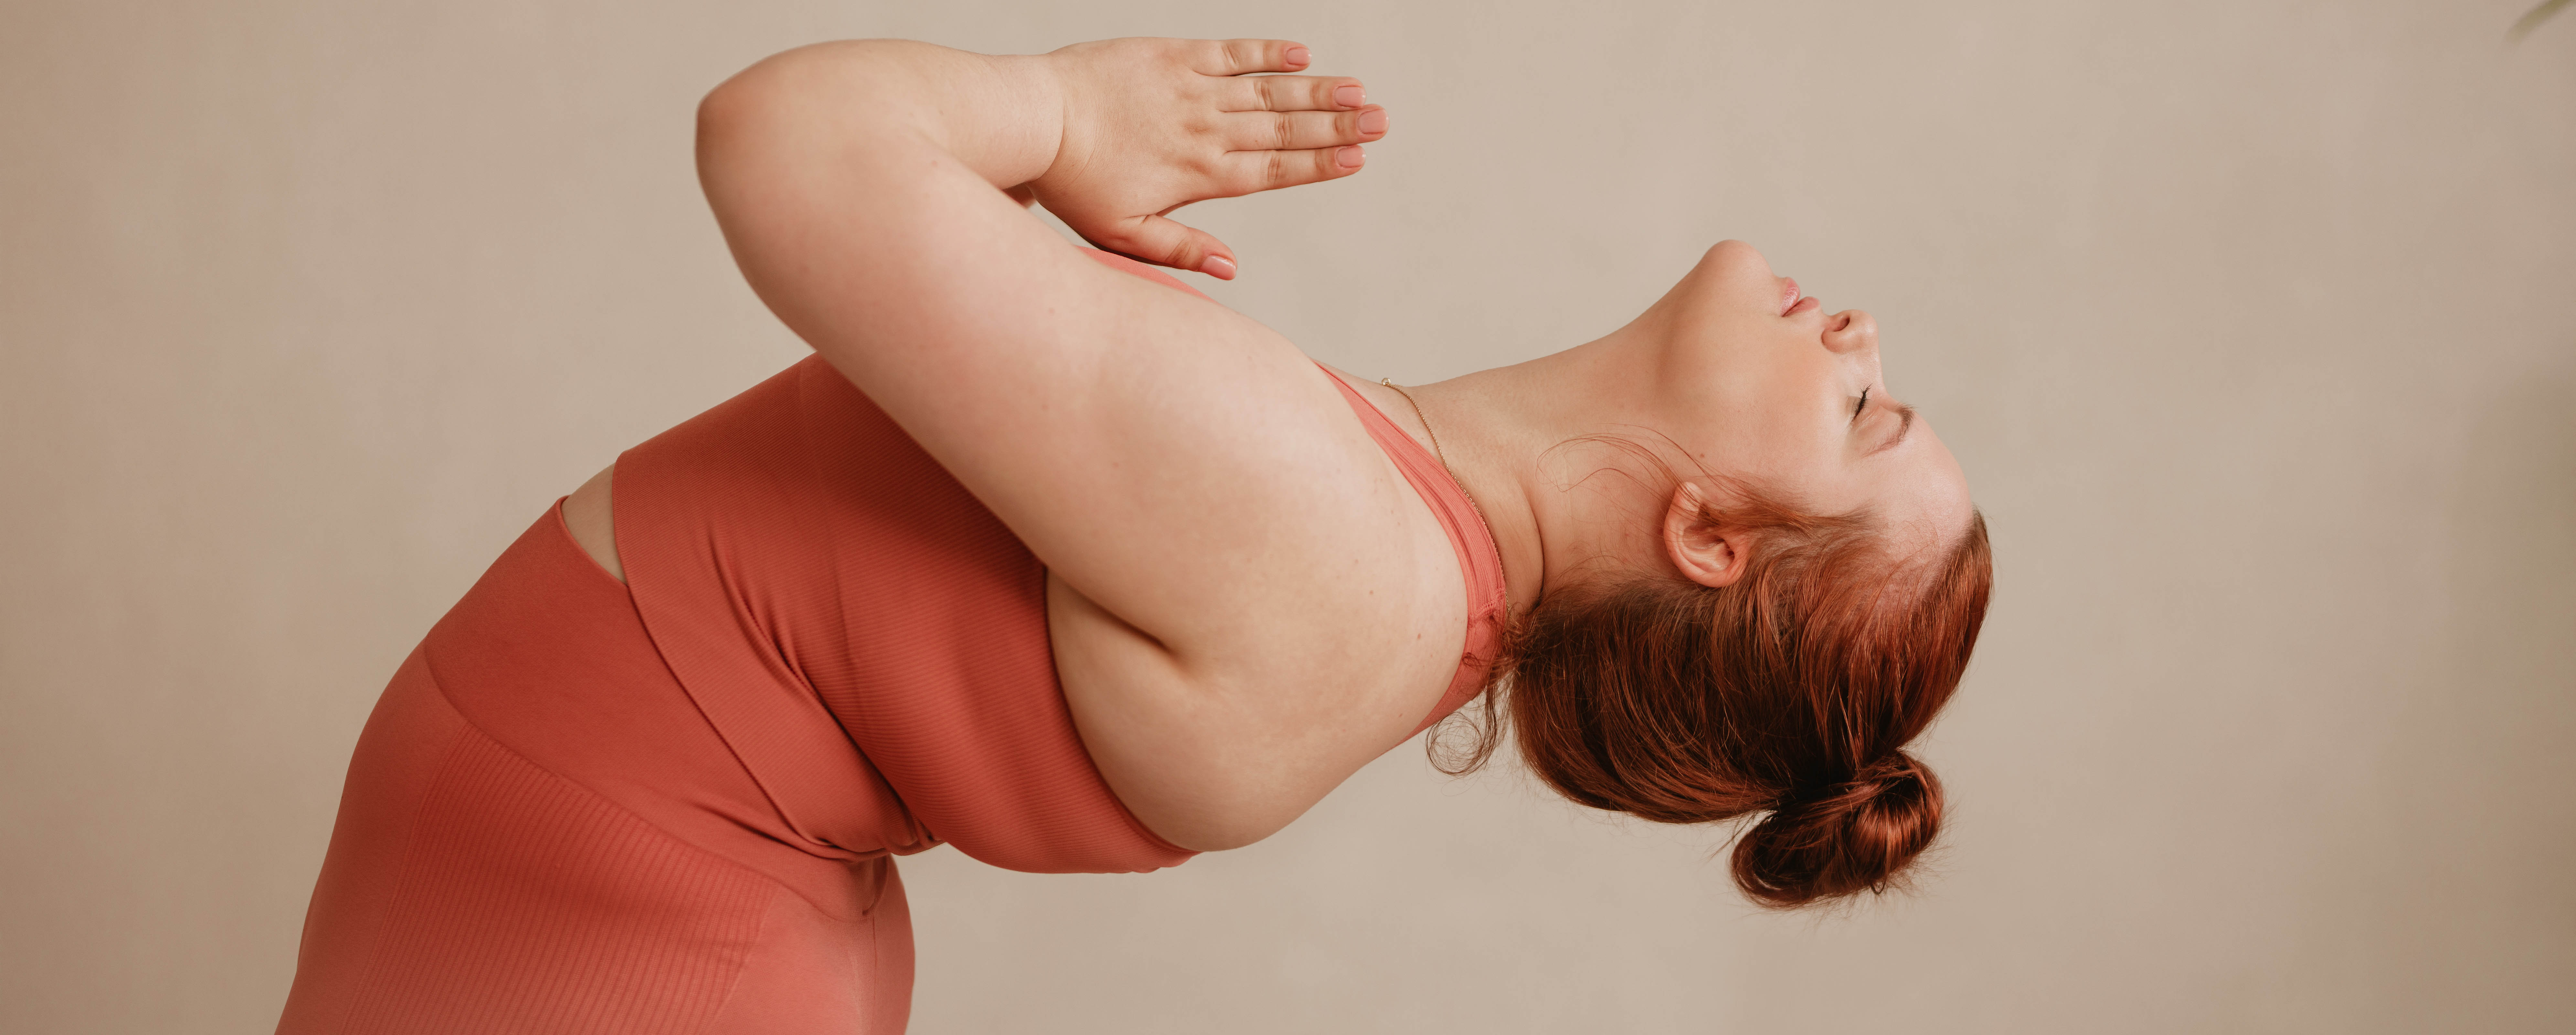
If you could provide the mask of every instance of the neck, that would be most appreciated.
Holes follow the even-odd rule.
[[[1618,493],[1653,504],[1661,489],[1637,478],[1592,478],[1588,476],[1623,459],[1589,450],[1558,448],[1585,436],[1652,426],[1650,400],[1640,386],[1652,385],[1651,356],[1640,348],[1635,325],[1593,342],[1538,359],[1409,389],[1438,433],[1453,475],[1480,506],[1500,552],[1515,620],[1550,589],[1563,586],[1586,562],[1623,561],[1629,552],[1654,547],[1645,523],[1634,529],[1597,528],[1597,508],[1592,521],[1577,520],[1577,493]]]

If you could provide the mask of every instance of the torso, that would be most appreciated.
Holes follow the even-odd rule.
[[[1361,572],[1318,558],[1297,575],[1332,579],[1367,597],[1407,595],[1390,625],[1385,607],[1358,606],[1335,655],[1373,657],[1380,678],[1368,681],[1341,711],[1343,720],[1325,728],[1279,732],[1289,742],[1269,750],[1331,755],[1362,751],[1371,757],[1403,742],[1448,690],[1465,641],[1469,612],[1461,567],[1443,526],[1424,501],[1408,490],[1382,524],[1388,535],[1407,538],[1417,562],[1407,573]],[[1140,665],[1168,664],[1137,648],[1141,634],[1051,573],[1047,581],[1047,621],[1058,673],[1077,724],[1106,780],[1141,822],[1187,848],[1233,848],[1189,836],[1199,789],[1242,775],[1215,773],[1206,751],[1173,750],[1170,743],[1191,741],[1193,726],[1187,701],[1139,707],[1135,696],[1105,691],[1161,674],[1137,670]],[[613,463],[577,488],[563,503],[563,517],[576,543],[608,573],[624,580],[613,520]],[[1429,441],[1409,408],[1382,387],[1332,370],[1426,449]],[[1381,454],[1375,459],[1401,485],[1393,460]],[[1309,796],[1305,788],[1281,787],[1282,798]]]
[[[1236,377],[1282,378],[1279,384],[1242,386],[1260,405],[1237,410],[1201,401],[1171,408],[1197,421],[1260,413],[1272,430],[1254,452],[1332,481],[1307,491],[1270,479],[1229,500],[1210,500],[1208,519],[1176,521],[1168,501],[1152,517],[1176,566],[1117,583],[1131,568],[1102,568],[1093,554],[1086,577],[1104,581],[1097,599],[1122,599],[1193,627],[1188,641],[1161,641],[1099,604],[1043,556],[1045,635],[1064,703],[1098,774],[1138,821],[1181,848],[1212,850],[1246,845],[1285,825],[1368,761],[1409,738],[1453,687],[1472,692],[1478,670],[1462,673],[1461,648],[1475,642],[1489,652],[1499,636],[1500,573],[1487,532],[1428,450],[1425,428],[1395,392],[1336,372],[1319,393],[1316,366],[1261,363],[1248,354]],[[611,506],[614,467],[591,479],[566,499],[562,514],[575,541],[610,574],[625,578]],[[1226,610],[1167,613],[1174,598],[1141,589],[1169,584],[1183,571]],[[1107,475],[1143,495],[1108,501],[1113,507],[1158,493],[1147,458]],[[1103,265],[1195,295],[1175,278],[1123,257],[1085,252]],[[1477,549],[1481,599],[1471,605],[1462,555]],[[1013,492],[987,471],[962,474],[965,484]],[[1219,521],[1255,521],[1260,528],[1206,527]],[[1130,429],[1148,439],[1173,431]],[[1056,549],[1088,549],[1058,537]],[[1270,501],[1248,515],[1245,500]]]

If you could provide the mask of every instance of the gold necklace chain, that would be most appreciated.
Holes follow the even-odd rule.
[[[1492,531],[1489,519],[1484,515],[1478,502],[1446,460],[1436,432],[1419,403],[1405,388],[1393,382],[1391,378],[1382,378],[1380,384],[1397,392],[1415,411],[1431,442],[1436,458],[1470,504],[1488,538],[1488,542],[1495,546],[1499,566],[1499,544]],[[1508,583],[1503,586],[1505,621],[1509,621],[1510,609]]]
[[[1437,458],[1455,482],[1456,478],[1454,470],[1448,465],[1437,438],[1436,431],[1428,422],[1427,417],[1417,401],[1405,388],[1396,384],[1389,378],[1382,378],[1380,384],[1395,391],[1415,410],[1418,419],[1423,425],[1430,440]]]

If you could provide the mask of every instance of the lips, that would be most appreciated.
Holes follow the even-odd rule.
[[[1811,297],[1802,297],[1801,288],[1794,279],[1783,277],[1785,282],[1780,304],[1780,315],[1787,316],[1812,309],[1820,308],[1821,302]]]

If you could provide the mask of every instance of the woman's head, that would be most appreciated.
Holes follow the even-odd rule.
[[[1885,886],[1934,839],[1942,809],[1938,781],[1902,748],[1926,727],[1955,690],[1982,622],[1992,576],[1987,537],[1956,462],[1925,421],[1890,396],[1879,368],[1875,323],[1858,310],[1828,314],[1746,245],[1724,242],[1638,322],[1586,348],[1598,410],[1571,422],[1603,428],[1551,450],[1558,493],[1539,509],[1548,570],[1544,594],[1516,627],[1506,664],[1510,726],[1531,769],[1574,801],[1661,822],[1698,823],[1769,811],[1736,843],[1736,881],[1756,901],[1783,908]],[[1499,732],[1491,723],[1471,759],[1480,762]]]
[[[1992,579],[1983,518],[1973,516],[1959,540],[1925,558],[1892,555],[1866,517],[1813,517],[1744,491],[1725,506],[1710,505],[1705,518],[1751,529],[1752,552],[1739,579],[1715,588],[1665,573],[1596,579],[1547,594],[1519,624],[1507,663],[1509,724],[1531,769],[1574,801],[1659,822],[1701,824],[1769,810],[1737,843],[1732,864],[1739,887],[1764,905],[1787,907],[1885,886],[1931,842],[1939,826],[1942,792],[1930,771],[1900,749],[1928,725],[1954,691],[1978,635]]]

